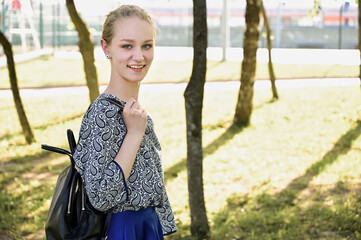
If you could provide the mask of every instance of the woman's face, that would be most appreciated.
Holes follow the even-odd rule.
[[[112,74],[116,74],[121,79],[127,81],[138,82],[144,79],[152,63],[154,55],[154,38],[153,29],[149,23],[135,16],[133,17],[127,17],[116,21],[114,25],[113,33],[113,38],[108,46],[102,39],[103,50],[104,50],[106,54],[110,55],[111,59]]]

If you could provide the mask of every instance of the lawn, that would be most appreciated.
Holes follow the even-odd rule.
[[[66,86],[83,85],[85,84],[83,68],[83,64],[81,59],[62,59],[49,56],[44,56],[38,59],[16,65],[18,80],[20,88],[56,86]],[[314,78],[357,77],[359,73],[359,66],[354,65],[300,64],[274,64],[276,79]],[[190,77],[192,66],[192,60],[185,61],[154,61],[147,78],[143,81],[146,83],[172,83],[187,82]],[[241,69],[241,63],[234,61],[224,61],[224,62],[208,60],[207,81],[230,81],[239,80]],[[95,63],[97,67],[99,84],[107,84],[110,73],[110,66],[108,61],[104,60],[97,60]],[[256,79],[269,79],[268,68],[267,63],[257,63]],[[10,88],[7,68],[0,68],[0,88]]]
[[[227,82],[223,87],[207,87],[205,91],[203,118],[204,170],[204,186],[207,212],[212,232],[212,239],[357,239],[361,238],[361,123],[360,88],[356,86],[340,87],[323,87],[279,88],[280,101],[270,103],[271,89],[255,89],[254,108],[251,125],[245,128],[231,126],[238,88]],[[23,99],[30,123],[33,127],[37,142],[31,145],[26,145],[19,126],[12,99],[0,99],[0,162],[1,166],[0,175],[0,239],[44,239],[44,224],[57,176],[68,163],[68,158],[45,152],[40,149],[41,142],[66,148],[66,129],[71,128],[77,135],[82,116],[88,105],[88,96],[84,93],[61,98],[57,96],[30,96]],[[142,89],[141,101],[154,120],[156,131],[162,145],[166,185],[178,225],[178,232],[167,239],[190,239],[189,226],[190,222],[187,192],[185,123],[183,94],[184,84],[169,88],[156,86]]]

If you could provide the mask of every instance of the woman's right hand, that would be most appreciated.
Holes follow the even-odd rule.
[[[143,109],[138,101],[133,98],[130,98],[126,103],[122,113],[125,125],[126,125],[127,129],[127,134],[138,134],[142,137],[143,137],[147,124],[147,119],[148,115],[145,109]]]

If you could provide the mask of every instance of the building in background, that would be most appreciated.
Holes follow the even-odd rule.
[[[329,0],[322,0],[323,5],[318,15],[312,15],[310,10],[313,5],[313,0],[266,0],[264,3],[274,35],[274,48],[311,48],[352,49],[357,48],[358,38],[357,13],[357,5],[353,2]],[[102,26],[106,14],[111,10],[122,4],[136,4],[146,9],[152,16],[158,26],[157,41],[157,46],[192,46],[192,32],[193,20],[191,0],[104,0],[100,1],[94,0],[75,0],[77,8],[87,23],[93,36],[95,45],[99,45]],[[68,15],[64,0],[31,0],[33,22],[38,34],[42,47],[76,46],[78,39],[77,33]],[[229,31],[229,47],[243,47],[243,34],[245,23],[245,0],[207,0],[209,37],[209,47],[221,47],[224,40],[222,36],[222,27],[223,1],[228,1],[229,13],[227,20],[227,27]],[[8,35],[12,27],[17,27],[20,23],[11,13],[14,0],[1,0],[0,28]],[[22,44],[21,35],[12,36],[12,43],[17,46]],[[35,40],[29,35],[25,35],[29,46],[36,46]],[[266,47],[265,34],[260,34],[260,47]]]

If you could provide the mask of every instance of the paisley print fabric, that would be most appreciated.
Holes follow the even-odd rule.
[[[127,180],[125,178],[122,169],[114,160],[117,153],[127,132],[126,128],[118,107],[101,98],[113,98],[118,100],[115,96],[107,94],[101,94],[90,106],[84,116],[80,130],[79,139],[74,156],[77,167],[82,177],[90,201],[95,208],[102,211],[106,211],[110,209],[115,213],[127,210],[139,210],[150,206],[154,206],[159,217],[162,227],[164,235],[170,234],[176,231],[174,216],[167,195],[164,184],[164,179],[161,161],[161,147],[154,130],[152,118],[148,117],[146,130],[136,157],[133,167]]]

